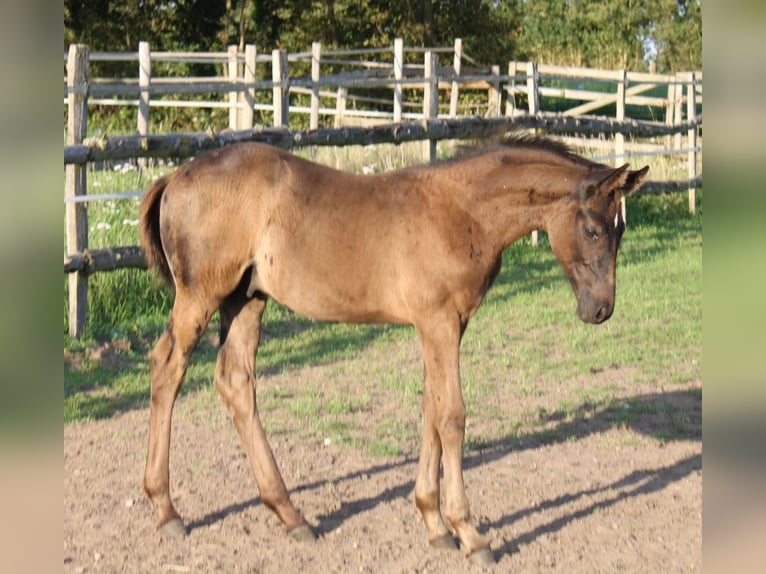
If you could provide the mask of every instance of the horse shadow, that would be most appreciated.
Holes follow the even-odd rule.
[[[622,429],[626,426],[640,433],[666,442],[677,440],[702,441],[702,391],[694,389],[639,395],[626,399],[599,404],[584,404],[572,413],[551,412],[540,422],[553,423],[552,427],[504,437],[474,445],[464,455],[464,469],[472,469],[517,453],[547,445],[581,439],[617,426]],[[512,524],[529,515],[567,505],[575,501],[612,491],[618,491],[615,495],[569,513],[509,540],[494,550],[495,558],[512,553],[542,536],[562,530],[568,525],[597,511],[616,505],[625,500],[657,492],[701,469],[702,459],[699,453],[658,469],[634,471],[607,485],[577,491],[538,503],[505,515],[493,522],[482,522],[476,526],[482,534]],[[360,470],[329,478],[335,485],[383,474],[405,467],[410,467],[413,478],[387,488],[372,496],[343,501],[337,509],[317,516],[315,529],[320,536],[336,529],[349,517],[367,511],[397,499],[409,499],[415,486],[416,456],[408,456],[399,460],[376,465]],[[261,503],[260,498],[256,498],[222,508],[188,525],[190,529],[206,526]],[[327,479],[300,484],[293,491],[298,492],[325,488]]]

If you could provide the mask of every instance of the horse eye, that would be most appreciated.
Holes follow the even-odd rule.
[[[598,239],[599,237],[599,233],[597,229],[593,227],[585,227],[584,231],[586,236],[589,240],[594,241]]]

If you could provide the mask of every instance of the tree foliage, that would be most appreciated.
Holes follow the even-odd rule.
[[[149,41],[155,50],[223,50],[229,44],[255,43],[261,49],[285,48],[292,51],[307,50],[315,40],[327,47],[390,47],[397,36],[403,38],[407,46],[450,46],[456,37],[462,38],[466,53],[486,64],[501,64],[507,61],[533,59],[546,63],[611,68],[643,69],[654,60],[659,71],[701,68],[701,0],[255,0],[64,0],[64,48],[74,42],[87,43],[93,50],[136,51],[139,40]]]
[[[654,63],[659,72],[700,69],[702,48],[701,0],[528,0],[524,2],[522,33],[520,48],[528,58],[547,63],[615,69],[639,70]]]

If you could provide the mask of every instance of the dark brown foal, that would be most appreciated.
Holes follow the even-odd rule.
[[[214,381],[231,415],[249,459],[263,501],[298,539],[313,539],[311,528],[292,504],[258,416],[255,383],[255,362],[264,307],[270,297],[296,312],[318,320],[346,322],[385,322],[414,325],[422,346],[425,375],[423,398],[423,437],[414,496],[434,547],[455,547],[453,534],[470,559],[484,564],[494,560],[487,543],[472,523],[463,481],[462,458],[466,414],[460,386],[459,347],[466,326],[499,272],[503,249],[532,230],[543,229],[575,292],[578,316],[588,323],[601,323],[613,315],[617,248],[624,230],[619,201],[642,183],[648,168],[634,171],[593,163],[546,139],[516,139],[461,159],[371,176],[358,176],[334,170],[261,144],[239,144],[197,158],[159,181],[147,193],[142,204],[141,237],[149,262],[160,270],[176,291],[169,325],[151,353],[151,400],[148,456],[144,484],[165,533],[182,534],[186,530],[170,499],[168,464],[172,409],[191,356],[214,311],[221,310],[221,343]]]

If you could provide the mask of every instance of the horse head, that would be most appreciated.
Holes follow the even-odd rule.
[[[625,228],[621,207],[621,199],[637,189],[643,181],[648,171],[648,166],[636,171],[629,171],[627,163],[619,168],[598,167],[590,171],[576,182],[574,189],[563,200],[563,208],[556,211],[548,221],[547,231],[552,250],[561,263],[574,291],[578,303],[577,312],[581,320],[588,323],[599,324],[610,318],[614,309],[616,278],[616,260],[619,243]]]

